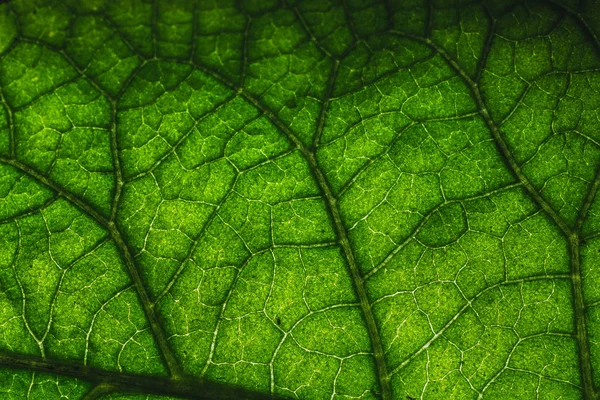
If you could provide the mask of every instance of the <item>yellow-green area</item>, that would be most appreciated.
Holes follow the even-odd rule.
[[[600,399],[600,199],[595,198],[600,182],[600,4],[595,0],[13,0],[0,3],[0,399],[298,399],[302,400],[409,399]]]

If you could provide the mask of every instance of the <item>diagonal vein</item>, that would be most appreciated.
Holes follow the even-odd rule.
[[[582,228],[591,206],[596,196],[597,192],[600,187],[600,164],[596,170],[594,179],[578,215],[575,226],[575,231],[581,233]],[[579,12],[570,8],[563,4],[562,4],[555,0],[547,0],[552,4],[573,17],[580,25],[586,34],[588,35],[591,40],[592,44],[596,51],[598,56],[600,56],[600,39],[598,36],[586,21],[583,15]]]
[[[65,198],[108,230],[119,251],[128,271],[145,314],[147,318],[165,364],[174,378],[179,378],[184,374],[172,350],[149,295],[131,252],[115,222],[117,210],[124,183],[123,172],[118,151],[116,113],[117,115],[117,99],[128,86],[143,64],[133,71],[116,97],[113,97],[88,76],[86,70],[79,67],[75,62],[64,50],[45,43],[39,43],[35,40],[25,40],[23,41],[45,46],[61,55],[78,74],[89,82],[110,104],[110,145],[115,177],[115,190],[111,204],[110,217],[106,218],[90,204],[74,195],[34,169],[12,158],[1,157],[0,161],[4,162],[25,173]]]
[[[0,106],[5,109],[6,116],[8,125],[9,143],[9,154],[13,157],[16,153],[16,141],[14,129],[14,117],[12,108],[9,105],[5,98],[2,88],[0,88]]]
[[[595,176],[579,212],[575,223],[574,234],[569,237],[569,245],[571,253],[571,261],[574,301],[574,309],[576,316],[577,333],[579,352],[579,357],[584,390],[584,399],[596,399],[598,393],[593,380],[591,356],[589,345],[589,341],[586,323],[586,308],[583,287],[580,254],[580,235],[586,218],[600,186],[600,164],[596,168]],[[553,0],[549,1],[575,18],[582,28],[585,33],[589,36],[598,56],[600,56],[600,40],[597,35],[587,22],[581,13],[571,9]]]
[[[315,180],[320,188],[337,235],[337,239],[348,267],[359,302],[372,346],[382,398],[388,400],[392,398],[392,391],[390,377],[386,362],[380,333],[372,311],[366,290],[364,278],[362,276],[352,250],[346,229],[343,223],[336,197],[315,157],[314,151],[310,150],[283,121],[276,116],[271,110],[256,97],[240,86],[233,84],[216,72],[196,63],[191,63],[194,67],[212,77],[224,85],[234,90],[265,115],[287,138],[300,152],[308,164]],[[326,89],[326,93],[332,93],[332,89]],[[328,84],[332,85],[334,81],[330,80]],[[334,71],[331,76],[336,76]],[[323,124],[318,124],[322,128]]]
[[[164,331],[160,323],[142,279],[136,266],[131,252],[114,222],[101,214],[92,206],[84,200],[80,199],[76,196],[48,178],[29,166],[11,158],[0,156],[0,161],[15,168],[45,186],[49,188],[67,200],[85,214],[89,216],[106,229],[115,243],[124,261],[149,324],[162,356],[170,372],[173,377],[181,377],[183,374],[181,368],[178,363],[169,344]]]
[[[493,137],[497,147],[509,169],[523,186],[539,207],[550,217],[563,233],[566,236],[570,235],[572,231],[565,221],[558,214],[542,196],[522,170],[520,166],[514,157],[507,143],[504,139],[497,124],[493,121],[487,106],[483,99],[479,86],[449,54],[442,48],[429,39],[425,39],[420,37],[395,31],[390,31],[394,34],[399,36],[417,41],[426,45],[438,53],[448,64],[463,80],[469,89],[475,101],[481,116],[488,127]]]
[[[591,355],[585,315],[585,304],[583,291],[580,256],[578,226],[573,230],[542,196],[524,173],[514,157],[497,124],[493,121],[478,84],[466,72],[443,48],[429,39],[392,30],[393,34],[423,43],[438,53],[461,78],[469,89],[482,117],[493,137],[497,148],[509,169],[523,186],[537,206],[541,208],[554,222],[561,231],[567,242],[570,254],[571,288],[573,299],[573,307],[580,371],[583,387],[583,394],[585,399],[594,399],[596,395],[592,374]],[[594,193],[588,195],[578,219],[582,221],[593,198]],[[598,173],[591,190],[595,190],[600,184]],[[485,45],[485,51],[489,50],[490,45]],[[489,35],[494,35],[492,30]]]
[[[106,370],[55,360],[51,361],[44,358],[0,353],[0,366],[15,369],[21,369],[29,371],[55,374],[61,376],[68,376],[92,382],[98,384],[87,395],[89,399],[94,397],[114,391],[174,396],[187,399],[218,400],[232,399],[261,400],[283,400],[287,397],[271,395],[240,387],[186,376],[180,379],[175,379],[171,377],[139,375]]]
[[[12,158],[0,156],[0,162],[10,165],[48,187],[106,228],[117,245],[125,262],[164,359],[173,378],[144,377],[98,370],[89,367],[53,363],[43,360],[19,358],[0,354],[0,365],[62,374],[99,382],[98,390],[119,389],[143,392],[176,394],[188,398],[226,398],[231,395],[240,398],[274,398],[237,388],[201,381],[196,382],[183,375],[169,345],[131,253],[121,233],[114,223],[122,181],[115,136],[110,138],[117,177],[117,193],[111,207],[111,217],[107,218],[86,202],[30,167]],[[571,255],[571,276],[575,301],[574,308],[585,398],[591,398],[595,396],[591,374],[591,362],[585,322],[585,313],[579,256],[579,233],[600,185],[600,166],[583,204],[574,229],[570,227],[542,196],[521,169],[500,131],[499,126],[492,119],[478,85],[479,72],[473,80],[445,50],[428,39],[392,31],[392,33],[419,41],[434,49],[463,79],[477,104],[479,112],[489,129],[508,167],[533,200],[555,223],[567,239]],[[354,256],[347,232],[342,220],[337,200],[315,156],[315,148],[322,132],[328,104],[337,72],[338,62],[334,66],[326,90],[313,145],[309,148],[298,138],[292,130],[257,97],[239,86],[230,83],[215,72],[192,62],[191,65],[215,78],[225,85],[232,88],[263,113],[299,150],[307,162],[322,193],[334,225],[342,252],[347,262],[371,340],[379,377],[383,398],[391,398],[390,374],[387,369],[379,332],[368,300],[363,277]],[[568,10],[587,28],[598,46],[599,40],[589,28],[579,13]],[[111,130],[116,132],[115,119],[116,107],[112,105]],[[491,33],[485,47],[490,48],[492,37]],[[11,152],[14,156],[14,139],[11,143]],[[157,11],[153,9],[153,25]],[[153,36],[154,48],[156,53],[156,38]],[[481,61],[480,72],[483,68],[485,61]]]
[[[495,289],[505,286],[545,280],[570,279],[570,276],[556,275],[543,275],[541,276],[536,276],[520,279],[502,281],[487,287],[466,301],[466,303],[454,314],[438,332],[434,332],[434,335],[416,351],[394,368],[391,373],[392,375],[396,374],[405,367],[421,353],[426,350],[452,326],[458,319],[462,315],[469,309],[474,307],[473,304],[479,299],[487,293]]]
[[[271,112],[257,99],[242,89],[242,95],[264,113],[298,148],[309,165],[315,179],[321,190],[336,232],[339,245],[346,260],[356,293],[358,298],[361,311],[364,318],[371,343],[377,371],[382,398],[386,400],[393,398],[390,378],[386,362],[380,333],[374,317],[366,290],[365,283],[354,256],[346,230],[342,220],[336,197],[316,159],[314,153],[308,149],[288,127]]]

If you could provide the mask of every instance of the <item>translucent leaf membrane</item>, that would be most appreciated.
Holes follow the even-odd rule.
[[[600,271],[600,203],[595,195],[600,184],[600,63],[600,15],[594,1],[334,1],[96,1],[13,0],[0,5],[0,397],[11,399],[176,399],[206,394],[207,398],[389,399],[592,399],[600,386]]]

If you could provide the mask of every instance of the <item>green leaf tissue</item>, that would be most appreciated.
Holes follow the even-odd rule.
[[[477,400],[595,400],[600,398],[600,143],[600,2],[593,0],[14,0],[0,3],[0,399],[65,400],[286,399],[313,400]]]

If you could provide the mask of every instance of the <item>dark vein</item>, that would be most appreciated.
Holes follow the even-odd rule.
[[[140,59],[144,59],[144,56],[140,53],[126,36],[122,32],[120,27],[111,19],[107,16],[102,15],[102,18],[109,28],[113,30],[115,34],[119,39],[129,50],[132,54],[136,56]]]
[[[482,51],[482,54],[479,60],[476,68],[474,82],[478,84],[480,83],[481,76],[486,65],[494,38],[496,27],[496,20],[490,12],[488,8],[484,6],[484,9],[491,23],[489,27],[489,31]]]
[[[437,333],[435,331],[433,336],[417,350],[401,362],[391,373],[393,375],[397,373],[406,366],[420,354],[427,349],[451,327],[466,310],[473,307],[473,303],[487,293],[493,290],[505,286],[518,284],[523,285],[524,283],[548,280],[553,281],[559,279],[570,279],[569,275],[556,274],[558,275],[549,275],[533,276],[525,278],[505,281],[494,284],[483,289],[469,299],[465,299],[466,301],[464,305],[455,313]],[[378,300],[379,301],[383,300],[385,297]]]
[[[394,16],[394,12],[392,2],[392,0],[385,0],[384,4],[386,12],[386,21],[387,27],[388,29],[392,29],[394,24],[393,18]]]
[[[575,231],[580,234],[584,223],[588,215],[590,209],[596,197],[598,190],[600,187],[600,164],[596,170],[594,179],[589,190],[582,206],[579,212],[576,222],[575,227]]]
[[[600,54],[600,39],[594,30],[590,26],[585,19],[581,12],[575,10],[555,0],[546,0],[549,2],[570,15],[575,18],[582,27],[584,31],[591,39],[596,50]]]
[[[583,393],[584,399],[590,400],[595,398],[596,389],[593,381],[591,355],[590,352],[586,318],[586,309],[583,291],[580,254],[580,241],[578,232],[574,232],[568,239],[570,255],[572,290],[574,309],[580,371],[583,387]]]
[[[469,89],[478,107],[479,111],[494,139],[498,150],[504,159],[509,169],[522,185],[536,204],[552,219],[563,234],[567,241],[570,253],[571,287],[573,298],[573,309],[575,320],[580,372],[583,385],[583,394],[585,399],[594,399],[596,391],[593,381],[589,342],[586,324],[584,296],[583,292],[579,245],[579,232],[570,228],[567,224],[541,195],[523,172],[502,135],[499,128],[492,119],[477,82],[473,81],[460,65],[439,46],[430,40],[398,32],[394,33],[404,37],[408,37],[426,44],[439,53],[442,58],[460,75]],[[593,199],[593,194],[587,197]],[[599,186],[596,181],[594,187]]]
[[[74,76],[60,83],[56,84],[52,87],[51,91],[45,91],[35,95],[29,99],[26,103],[21,104],[17,106],[13,106],[13,113],[20,112],[32,106],[36,102],[42,98],[50,95],[57,92],[60,89],[64,88],[80,79],[81,77],[75,74]],[[34,40],[24,39],[26,38],[18,40],[19,43],[29,43],[43,46],[43,44]]]
[[[154,376],[130,374],[116,371],[109,371],[55,360],[51,361],[38,357],[33,357],[21,355],[0,354],[0,366],[15,369],[55,374],[61,376],[68,376],[96,383],[102,387],[98,391],[104,390],[121,392],[176,396],[187,399],[218,400],[232,399],[263,400],[287,399],[286,397],[266,394],[240,387],[187,376],[178,380],[162,376]]]
[[[594,179],[578,214],[575,225],[574,232],[569,238],[569,247],[571,254],[571,264],[573,287],[574,306],[576,325],[576,331],[579,348],[579,358],[584,391],[584,398],[589,399],[595,399],[597,396],[597,390],[594,384],[588,334],[586,323],[586,313],[585,300],[583,289],[580,254],[581,232],[583,225],[596,196],[597,191],[600,186],[600,164],[596,169]],[[589,25],[581,13],[570,8],[553,0],[549,0],[550,2],[575,18],[585,32],[590,38],[598,56],[600,56],[600,40],[594,31]]]
[[[597,191],[600,186],[600,164],[596,170],[594,179],[590,189],[587,194],[586,198],[578,215],[575,227],[576,232],[580,233],[590,208],[596,196]],[[593,46],[600,57],[600,40],[594,31],[585,20],[585,19],[581,13],[569,7],[554,0],[547,0],[576,19],[586,34],[588,35],[592,42]]]
[[[322,103],[320,112],[318,118],[317,124],[317,128],[312,142],[311,151],[315,151],[319,144],[321,136],[323,131],[326,118],[327,111],[328,111],[335,84],[340,64],[339,60],[335,60],[332,65],[324,93],[324,96],[321,102]]]
[[[75,206],[98,222],[104,227],[108,226],[109,222],[107,218],[101,214],[92,206],[84,200],[81,200],[71,193],[65,190],[57,184],[31,167],[16,160],[2,155],[0,155],[0,162],[4,163],[11,166],[32,178],[46,187],[47,187],[66,199]]]
[[[394,68],[386,72],[380,74],[374,79],[368,82],[364,83],[364,85],[360,87],[343,92],[334,97],[329,98],[332,101],[341,99],[353,95],[357,93],[362,92],[369,86],[373,86],[377,87],[377,84],[396,74],[401,71],[408,70],[417,65],[423,63],[428,62],[436,56],[436,53],[432,51],[431,54],[421,58],[417,58],[413,59],[410,63]],[[352,47],[347,50],[347,52],[351,51],[354,48]]]
[[[389,144],[380,146],[383,148],[379,153],[375,154],[356,171],[346,182],[338,192],[337,197],[341,198],[345,192],[351,188],[365,171],[373,165],[379,160],[386,156],[395,146],[402,137],[403,133],[409,129],[419,125],[424,125],[431,122],[450,121],[469,118],[480,115],[478,112],[473,112],[453,117],[441,118],[435,118],[420,120],[413,120],[409,123],[398,130],[396,135]],[[364,123],[366,121],[392,112],[383,112],[372,116],[365,117],[345,130],[344,135]],[[345,137],[341,136],[325,144],[330,144]]]
[[[245,24],[244,31],[242,38],[242,47],[241,51],[242,57],[241,61],[240,84],[242,86],[244,86],[247,74],[248,60],[248,41],[250,28],[252,21],[251,16],[245,15],[246,20]]]
[[[592,399],[596,398],[597,390],[594,383],[592,371],[592,366],[588,334],[586,323],[586,310],[582,279],[580,252],[580,236],[583,225],[600,186],[600,165],[597,166],[594,179],[577,217],[573,234],[569,238],[569,247],[571,254],[571,263],[573,286],[574,307],[576,326],[576,331],[579,347],[579,358],[585,399]],[[596,34],[587,23],[580,12],[576,12],[567,7],[553,0],[549,0],[574,17],[591,39],[596,52],[600,55],[600,40]]]
[[[110,215],[110,220],[115,222],[118,207],[124,184],[123,176],[123,172],[120,161],[120,157],[118,152],[116,114],[116,102],[112,101],[111,102],[110,131],[110,144],[114,173],[114,186],[115,184],[114,194],[111,202]]]
[[[426,5],[427,9],[426,11],[425,30],[424,35],[426,38],[430,38],[432,33],[433,6],[432,1],[432,0],[426,0]]]
[[[132,176],[127,178],[127,183],[136,180],[153,172],[162,162],[176,151],[183,143],[186,139],[190,137],[201,122],[215,114],[222,108],[224,107],[237,97],[237,93],[228,96],[223,100],[217,103],[203,115],[198,118],[188,130],[188,131],[184,133],[180,139],[178,140],[162,155],[158,159],[151,167]]]
[[[8,15],[12,15],[16,25],[17,29],[17,33],[6,46],[4,50],[0,51],[0,60],[1,60],[14,49],[18,41],[18,39],[21,35],[20,26],[18,19],[14,10],[9,4],[6,8],[10,11],[5,14]],[[0,6],[3,2],[0,0]]]
[[[397,244],[395,248],[387,254],[387,256],[377,265],[372,268],[364,277],[365,281],[369,279],[388,264],[406,245],[416,237],[423,227],[435,213],[439,211],[441,208],[450,204],[460,204],[464,207],[463,203],[484,198],[489,198],[496,194],[522,186],[523,185],[519,182],[507,185],[485,193],[462,199],[458,199],[446,200],[434,207],[425,214],[421,220],[405,238],[401,243]]]
[[[350,29],[349,29],[355,43],[359,40],[359,36],[356,30],[356,29],[352,15],[347,3],[347,0],[342,0],[342,6],[346,20],[347,23]]]
[[[302,27],[306,34],[310,39],[323,54],[327,57],[331,59],[337,59],[337,57],[333,56],[320,42],[314,35],[313,33],[301,12],[296,5],[292,9],[296,17],[300,22]]]
[[[263,112],[298,148],[309,165],[314,176],[321,190],[331,217],[343,255],[346,260],[368,332],[373,351],[382,398],[388,400],[392,398],[391,380],[388,371],[379,330],[374,317],[366,290],[364,279],[361,274],[353,253],[341,216],[336,197],[317,161],[313,152],[309,151],[295,134],[257,99],[243,90],[242,95]]]
[[[5,224],[37,213],[44,209],[57,200],[58,196],[52,196],[41,204],[32,208],[26,210],[22,212],[0,220],[0,224]]]
[[[124,92],[142,67],[144,63],[134,69],[115,98],[114,98],[85,73],[65,51],[46,44],[42,44],[61,54],[65,60],[103,96],[109,101],[111,109],[110,126],[110,141],[115,177],[115,191],[111,205],[110,218],[107,219],[95,210],[95,208],[85,201],[79,199],[74,195],[30,167],[15,160],[11,160],[12,164],[0,158],[0,161],[4,161],[28,174],[54,190],[85,212],[108,230],[120,253],[126,265],[142,307],[147,318],[163,359],[172,376],[177,379],[182,376],[183,372],[169,344],[164,331],[155,310],[130,250],[115,222],[118,205],[124,183],[117,142],[116,119],[117,98]]]
[[[160,350],[161,355],[172,377],[176,380],[182,378],[183,372],[171,348],[166,335],[155,311],[154,306],[150,298],[130,250],[113,221],[109,221],[109,230],[113,239],[117,246],[124,260],[136,290],[139,299],[150,325],[154,337]]]
[[[172,378],[142,376],[105,371],[88,367],[17,356],[0,355],[0,365],[16,368],[67,375],[100,383],[87,393],[85,398],[96,391],[100,395],[114,390],[162,394],[173,394],[188,398],[279,398],[225,385],[197,380],[177,374]],[[216,73],[194,64],[192,59],[190,64],[216,78],[222,83],[234,89],[270,119],[300,151],[310,166],[321,189],[338,235],[338,240],[348,264],[371,339],[379,375],[383,398],[391,398],[391,387],[381,344],[381,339],[368,301],[363,278],[357,266],[337,204],[337,198],[333,193],[314,155],[314,148],[318,143],[323,127],[339,63],[335,63],[327,85],[312,148],[307,148],[287,126],[257,98],[240,87],[228,83]],[[582,343],[588,344],[584,315],[577,312],[584,310],[579,245],[579,233],[600,185],[600,166],[577,219],[575,230],[571,229],[546,201],[523,173],[489,113],[478,86],[478,82],[485,63],[485,57],[481,58],[474,80],[442,49],[427,39],[410,36],[437,51],[463,79],[471,91],[476,102],[480,113],[490,130],[500,152],[511,170],[533,199],[552,219],[567,238],[571,255],[571,277],[573,284],[578,343],[580,348],[580,358],[587,355],[587,360],[581,361],[583,368],[591,366],[590,353],[582,350]],[[111,148],[115,165],[117,188],[108,219],[99,213],[87,202],[78,198],[32,168],[11,158],[0,156],[0,161],[12,166],[53,190],[94,219],[108,230],[122,254],[154,333],[155,329],[150,315],[154,316],[157,329],[162,332],[144,286],[128,247],[114,223],[120,192],[123,185],[116,140],[116,103],[111,102]],[[156,1],[153,0],[151,28],[153,35],[153,47],[155,58],[157,53],[156,22]],[[166,354],[161,345],[160,335],[156,337],[162,354],[171,370],[168,354],[172,354],[163,333]],[[598,44],[598,39],[580,14],[567,9],[583,23]],[[587,372],[591,380],[591,370],[582,372],[584,383],[584,395],[588,396]],[[345,2],[344,7],[353,35],[357,36],[349,11]],[[430,35],[431,2],[430,0],[426,35]],[[488,53],[493,34],[489,34],[484,53]],[[11,155],[14,156],[15,140],[11,134]],[[178,364],[173,356],[174,367],[179,370]],[[6,105],[1,93],[0,100]],[[14,125],[9,120],[10,130]],[[389,9],[389,0],[385,4]]]
[[[16,154],[16,141],[14,127],[14,118],[13,111],[6,100],[3,92],[0,86],[0,103],[4,109],[6,114],[8,127],[9,143],[9,155],[13,158]]]
[[[171,349],[163,329],[159,322],[151,301],[142,279],[136,266],[130,250],[114,222],[101,214],[92,206],[84,200],[80,199],[31,167],[16,160],[4,156],[0,156],[0,161],[13,167],[26,174],[66,199],[84,213],[88,215],[106,229],[115,243],[125,263],[139,299],[149,324],[162,356],[172,376],[175,378],[181,377],[183,373]]]
[[[523,186],[538,205],[550,217],[563,233],[568,237],[571,233],[571,229],[567,224],[541,195],[529,179],[523,172],[513,155],[499,128],[493,120],[486,104],[480,91],[479,86],[453,58],[442,48],[429,39],[396,31],[391,31],[391,33],[420,42],[427,45],[439,54],[447,63],[463,80],[470,91],[475,101],[481,116],[488,127],[495,141],[498,150],[501,154],[510,170]]]
[[[338,240],[343,253],[347,261],[364,317],[372,344],[383,398],[391,399],[391,384],[384,356],[380,334],[370,307],[363,279],[355,260],[339,210],[336,204],[337,200],[327,182],[313,154],[283,122],[254,96],[240,87],[229,82],[216,72],[193,62],[186,62],[199,70],[209,75],[226,86],[233,89],[260,110],[295,144],[309,164],[323,193],[338,236]],[[71,201],[78,200],[75,204],[86,211],[94,211],[96,219],[109,230],[124,259],[136,288],[141,303],[146,313],[162,355],[172,375],[182,380],[183,373],[169,345],[163,330],[154,311],[154,305],[151,301],[140,276],[131,253],[112,219],[107,220],[95,211],[93,207],[71,195],[67,199]],[[122,93],[142,66],[146,64],[146,60],[134,70],[117,96]],[[67,192],[38,173],[54,190],[61,190],[60,194]],[[118,152],[115,141],[113,149],[118,161]],[[81,75],[85,76],[85,72],[73,65]],[[333,89],[333,80],[330,80],[329,91]],[[174,60],[164,59],[168,61],[186,63],[180,60]],[[337,69],[337,64],[332,73],[334,79]]]
[[[292,130],[255,96],[243,88],[233,84],[216,72],[199,64],[192,64],[195,68],[215,79],[238,93],[265,115],[287,138],[300,152],[308,164],[315,179],[321,191],[331,217],[343,255],[346,260],[366,325],[373,350],[382,397],[385,400],[390,400],[392,396],[391,384],[378,327],[375,320],[366,291],[365,283],[355,259],[337,203],[337,199],[332,190],[312,151],[308,149]]]
[[[110,118],[109,127],[111,154],[113,166],[115,191],[111,202],[110,213],[110,221],[115,221],[118,206],[124,183],[123,176],[123,171],[120,163],[120,159],[118,151],[117,138],[117,126],[116,122],[117,106],[117,102],[118,96],[123,93],[120,91],[118,95],[113,97],[93,79],[87,74],[86,69],[82,69],[65,51],[45,43],[41,43],[35,40],[23,39],[24,42],[32,43],[46,47],[60,54],[78,74],[77,76],[68,82],[69,84],[79,78],[83,78],[107,100],[110,106]],[[123,87],[126,88],[131,80],[137,73],[139,69],[135,68]]]

